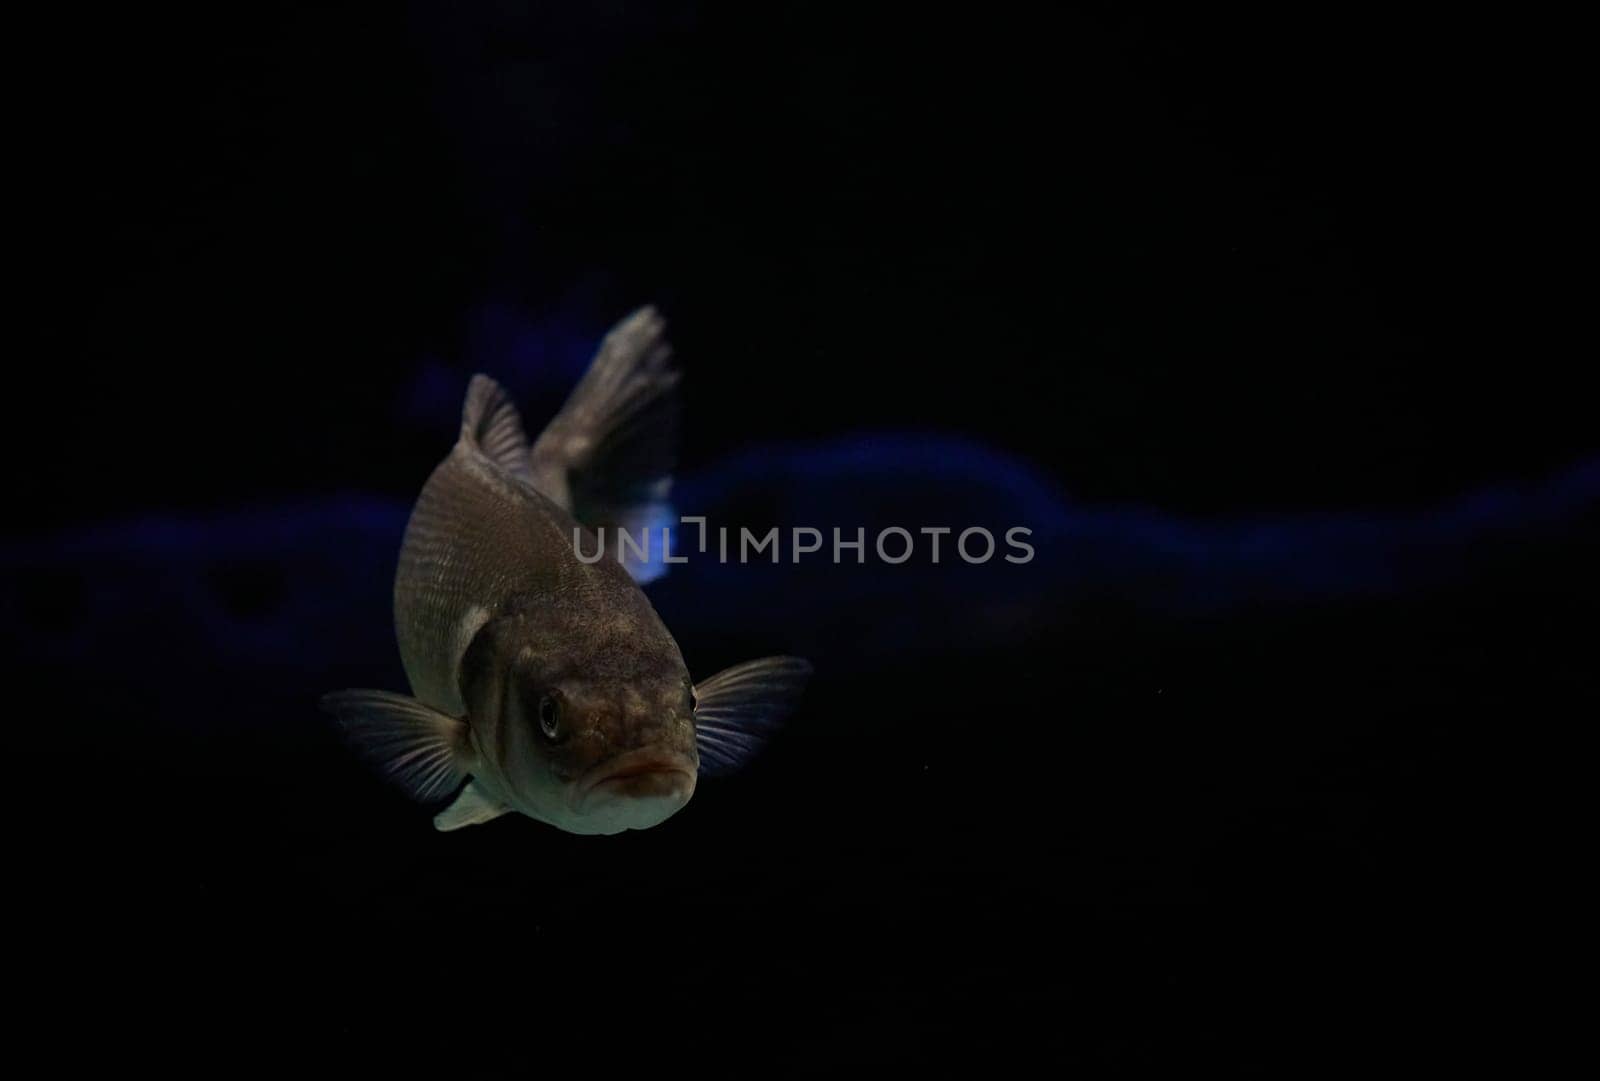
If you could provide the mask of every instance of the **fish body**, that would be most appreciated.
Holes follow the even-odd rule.
[[[655,569],[625,562],[626,551],[580,560],[577,549],[598,554],[604,532],[659,518],[670,482],[677,372],[669,367],[660,317],[648,307],[617,324],[565,407],[531,446],[514,407],[499,385],[479,374],[468,389],[459,439],[423,487],[406,529],[394,587],[395,631],[412,696],[376,691],[339,691],[323,699],[356,751],[415,798],[430,802],[460,791],[434,823],[446,831],[515,811],[574,833],[607,834],[658,824],[689,802],[700,774],[732,771],[748,760],[797,701],[810,667],[796,657],[773,657],[736,666],[695,687],[677,644],[639,585]]]

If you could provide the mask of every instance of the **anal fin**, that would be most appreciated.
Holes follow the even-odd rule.
[[[510,812],[511,808],[486,794],[477,781],[468,784],[452,804],[433,818],[435,827],[438,831],[450,831],[490,821]]]

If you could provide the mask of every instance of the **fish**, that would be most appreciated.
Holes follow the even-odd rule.
[[[559,412],[531,443],[511,397],[484,373],[470,379],[457,442],[425,482],[405,528],[393,589],[394,628],[411,695],[371,689],[336,690],[320,700],[355,755],[420,804],[450,803],[432,819],[437,830],[452,831],[515,812],[572,834],[610,835],[659,825],[690,802],[700,777],[730,775],[752,762],[796,709],[813,667],[801,657],[770,655],[693,682],[679,647],[641,587],[664,570],[624,543],[600,556],[606,532],[637,529],[666,519],[676,458],[679,378],[660,312],[647,304],[615,324]]]

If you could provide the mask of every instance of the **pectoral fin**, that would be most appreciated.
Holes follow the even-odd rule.
[[[323,696],[321,707],[334,716],[346,740],[357,755],[416,800],[428,803],[448,796],[467,776],[473,766],[466,720],[445,715],[412,698],[376,690],[344,690]]]
[[[696,687],[695,727],[702,774],[712,776],[734,772],[756,756],[784,719],[794,710],[813,668],[805,659],[779,656],[747,662],[724,670]]]
[[[441,831],[449,831],[489,821],[508,813],[512,809],[485,793],[475,780],[469,783],[452,804],[434,817],[434,826]]]

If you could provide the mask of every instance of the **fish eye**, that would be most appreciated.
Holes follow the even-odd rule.
[[[538,709],[538,718],[541,731],[548,738],[553,740],[558,737],[560,730],[560,711],[558,702],[551,696],[547,694],[540,697]]]

